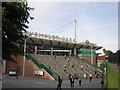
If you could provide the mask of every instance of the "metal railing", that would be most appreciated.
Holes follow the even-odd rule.
[[[35,59],[30,55],[26,55],[26,58],[31,60],[40,68],[42,68],[48,73],[56,80],[58,75],[56,75],[58,74],[53,71],[55,70],[51,70],[47,68],[44,64],[41,64]]]
[[[85,59],[81,59],[77,57],[74,58],[77,58],[87,64],[95,68],[100,70],[102,72],[105,70],[100,67],[94,64],[92,64],[86,60]]]

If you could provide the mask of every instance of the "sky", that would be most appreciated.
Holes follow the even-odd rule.
[[[77,19],[76,28],[77,42],[84,42],[87,40],[89,40],[89,42],[95,43],[99,46],[101,46],[106,49],[115,52],[118,50],[118,3],[116,2],[39,2],[37,1],[31,2],[28,0],[28,4],[29,6],[34,8],[34,10],[32,11],[30,11],[31,16],[35,17],[34,18],[33,20],[30,20],[29,27],[27,30],[28,31],[37,32],[45,34],[57,35],[71,38],[74,38],[74,24],[75,10],[76,12],[76,21]]]

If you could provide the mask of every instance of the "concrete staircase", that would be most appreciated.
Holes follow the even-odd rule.
[[[52,55],[45,55],[34,54],[30,55],[32,56],[41,64],[43,64],[48,68],[55,72],[59,75],[60,75],[63,80],[68,79],[69,79],[69,74],[75,75],[73,74],[78,74],[83,77],[83,76],[85,73],[89,75],[91,73],[92,73],[94,78],[95,76],[95,68],[92,67],[87,64],[84,63],[80,60],[74,57],[69,57],[70,60],[68,62],[68,59],[63,56],[56,56],[56,60],[55,57]],[[64,71],[64,67],[66,64],[67,69],[68,70]],[[81,70],[81,65],[85,66],[83,68],[83,70]],[[74,65],[73,69],[72,66],[72,65]]]

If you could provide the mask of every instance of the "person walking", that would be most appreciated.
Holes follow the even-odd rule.
[[[81,65],[81,69],[83,72],[83,67],[85,66]]]
[[[71,87],[74,87],[74,77],[72,75],[70,78]]]
[[[99,77],[99,73],[97,73],[96,76],[97,79]]]
[[[57,90],[60,89],[61,90],[62,78],[61,80],[60,76],[58,76],[58,81]]]
[[[95,76],[97,74],[96,70],[95,72]]]
[[[65,60],[66,59],[66,55],[64,55]]]
[[[69,72],[69,80],[71,78],[71,74]]]
[[[72,68],[74,68],[74,65],[72,65]]]
[[[86,80],[88,78],[88,74],[86,72]]]
[[[70,60],[69,56],[67,60],[69,61]]]
[[[67,66],[65,64],[64,66],[64,72],[68,71],[67,70]]]
[[[81,86],[82,78],[81,77],[77,80],[79,80],[79,86]]]
[[[84,79],[88,78],[87,77],[86,72],[84,75]]]
[[[17,72],[16,75],[16,79],[18,79],[19,74]]]
[[[54,60],[56,60],[56,53],[54,56]]]
[[[92,73],[90,73],[90,77],[89,75],[90,79],[89,80],[91,83],[92,79]]]
[[[102,88],[104,85],[104,78],[102,76],[101,83],[100,81]]]

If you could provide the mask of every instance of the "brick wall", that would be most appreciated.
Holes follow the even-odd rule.
[[[98,56],[98,60],[105,60],[105,56]]]
[[[53,80],[53,78],[43,69],[38,68],[31,60],[25,60],[25,76],[29,76],[37,78],[40,78],[48,80]],[[11,56],[17,63],[17,64],[13,62],[7,61],[6,66],[6,73],[8,73],[9,69],[14,68],[16,68],[18,73],[21,75],[22,75],[23,71],[23,56]],[[36,71],[43,71],[44,73],[44,75],[42,76],[35,76],[34,72]]]
[[[91,63],[91,57],[80,57],[78,58],[84,59]],[[93,58],[93,64],[98,64],[96,62],[96,58]]]

